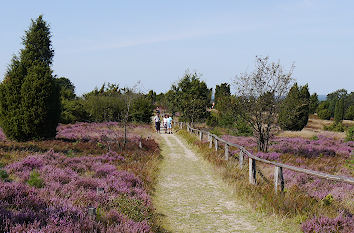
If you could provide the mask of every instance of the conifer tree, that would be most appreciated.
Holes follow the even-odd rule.
[[[44,21],[41,15],[35,20],[33,20],[23,39],[24,48],[20,52],[19,57],[14,57],[11,62],[5,75],[4,81],[0,85],[0,124],[7,136],[12,139],[23,141],[25,140],[46,138],[55,136],[57,126],[60,114],[60,108],[59,89],[55,83],[50,66],[52,62],[54,51],[51,44],[51,35],[49,25]]]
[[[309,103],[310,95],[308,91],[308,86],[306,85],[299,88],[296,82],[290,90],[287,96],[282,104],[281,109],[279,115],[279,123],[280,127],[284,130],[302,130],[306,125],[308,121],[309,111]]]
[[[344,117],[344,98],[340,98],[336,103],[335,107],[334,118],[335,122],[337,123],[342,122],[342,121]]]

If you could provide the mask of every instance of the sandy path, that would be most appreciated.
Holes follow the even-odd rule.
[[[211,165],[206,162],[192,151],[175,135],[161,134],[162,139],[162,155],[165,157],[161,167],[154,203],[159,213],[165,215],[164,226],[173,232],[277,232],[277,230],[264,227],[264,223],[255,223],[254,215],[249,213],[249,208],[245,208],[242,203],[238,203],[232,195],[232,191],[212,169]]]

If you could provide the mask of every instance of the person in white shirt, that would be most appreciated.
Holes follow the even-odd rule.
[[[160,127],[161,121],[160,120],[159,113],[157,113],[157,114],[154,118],[155,126],[157,134],[158,133],[160,133]]]
[[[163,124],[165,129],[165,133],[167,133],[167,114],[165,114],[163,120]]]

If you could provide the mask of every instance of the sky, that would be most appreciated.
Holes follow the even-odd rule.
[[[55,52],[52,69],[58,77],[64,76],[70,79],[76,87],[76,92],[79,96],[100,86],[105,82],[115,83],[123,87],[131,87],[140,81],[139,89],[145,93],[152,89],[158,93],[166,91],[184,75],[187,70],[198,73],[211,89],[223,82],[232,83],[236,75],[254,70],[255,56],[269,56],[272,61],[280,61],[285,70],[296,64],[293,76],[300,85],[308,84],[311,93],[326,94],[341,88],[354,92],[354,1],[316,0],[271,1],[203,0],[173,0],[86,1],[50,1],[46,0],[1,1],[0,26],[0,80],[3,79],[12,56],[17,54],[22,47],[22,39],[32,20],[42,14],[51,27],[52,42]]]

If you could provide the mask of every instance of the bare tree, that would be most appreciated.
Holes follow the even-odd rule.
[[[241,117],[245,119],[252,127],[258,143],[258,150],[266,152],[268,149],[269,140],[276,125],[281,100],[286,96],[293,82],[292,73],[293,73],[294,65],[292,65],[289,71],[284,71],[279,62],[270,62],[268,57],[256,57],[255,71],[248,73],[242,73],[235,78],[234,82],[237,92],[236,94],[239,98],[237,110]]]
[[[124,128],[124,137],[123,148],[125,148],[127,141],[127,126],[129,119],[129,118],[131,115],[131,111],[132,105],[135,99],[137,98],[138,94],[138,86],[140,85],[140,81],[139,81],[131,88],[126,87],[122,89],[123,93],[122,98],[123,96],[124,103],[125,105],[123,113],[122,112],[123,117],[122,117]]]

